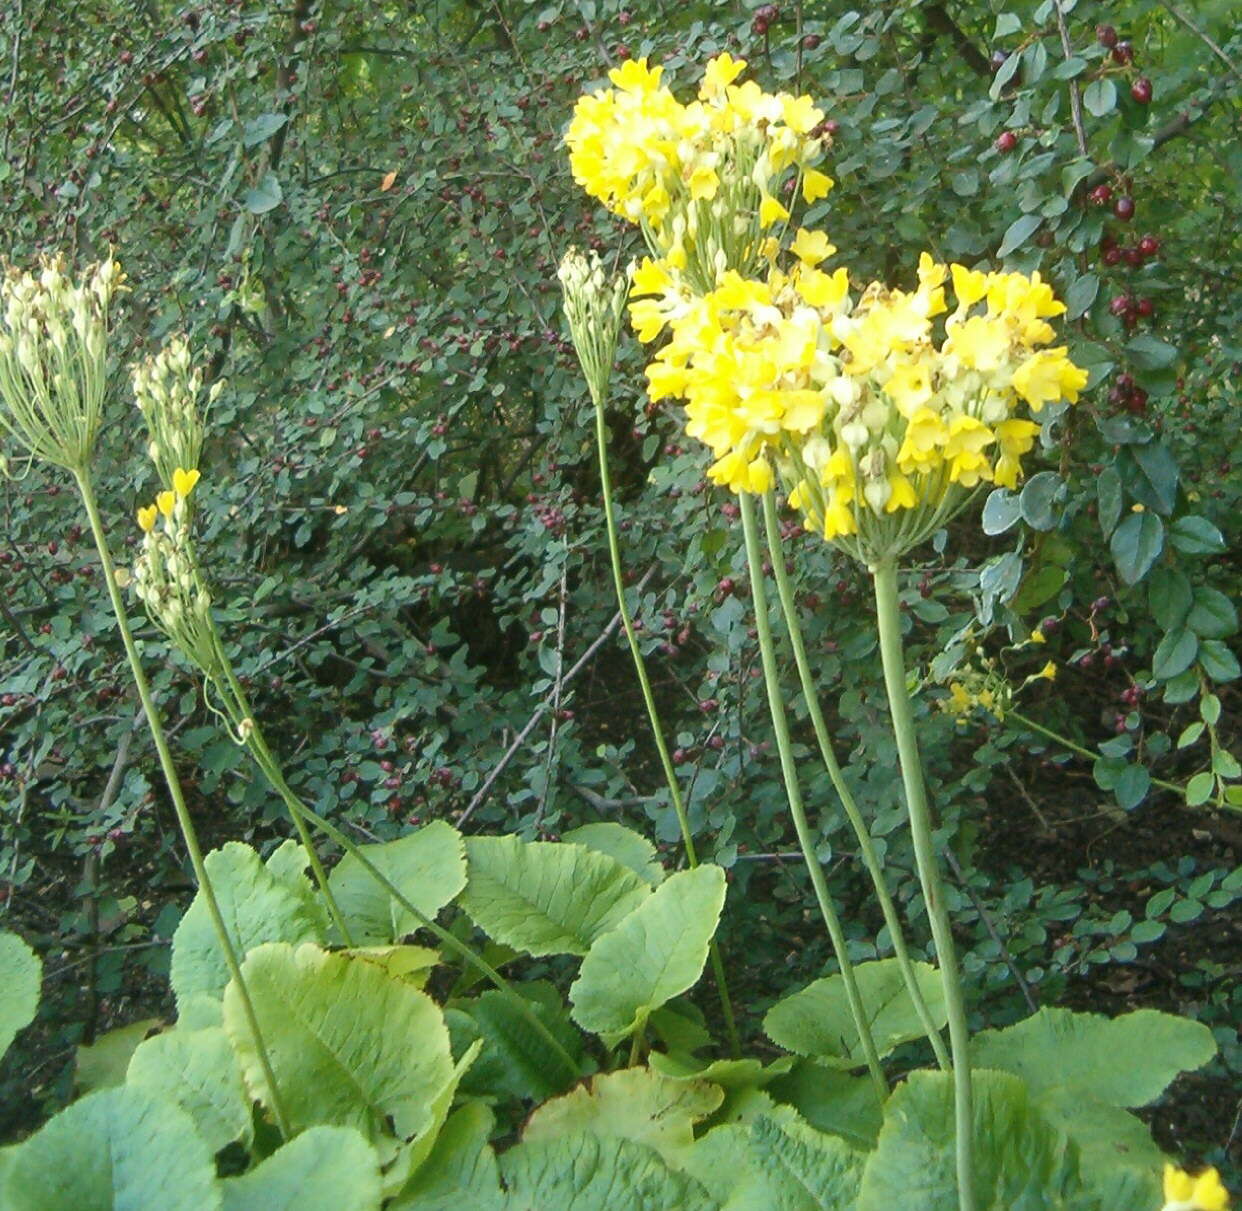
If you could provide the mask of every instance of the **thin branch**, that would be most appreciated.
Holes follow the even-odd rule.
[[[1072,119],[1080,154],[1088,160],[1090,156],[1083,119],[1082,98],[1077,78],[1069,80]],[[1059,36],[1065,60],[1072,58],[1073,51],[1062,7],[1062,0],[1053,0]]]
[[[1176,20],[1201,39],[1235,79],[1242,81],[1242,74],[1232,61],[1219,45],[1174,5],[1165,0],[1164,6]]]

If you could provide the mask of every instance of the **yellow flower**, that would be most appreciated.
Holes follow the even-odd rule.
[[[1037,676],[1043,679],[1055,680],[1057,674],[1057,670],[1055,664],[1049,660]]]
[[[1065,346],[1052,349],[1040,350],[1025,360],[1014,373],[1012,381],[1014,390],[1037,412],[1047,403],[1063,399],[1076,402],[1087,381],[1087,372],[1069,361]]]
[[[985,296],[987,292],[987,275],[979,271],[975,271],[958,264],[952,264],[950,268],[952,276],[953,289],[961,309],[966,310]]]
[[[933,393],[929,367],[925,362],[911,362],[901,361],[883,388],[904,416],[911,417],[931,399]]]
[[[778,222],[788,220],[789,212],[778,200],[770,195],[765,195],[762,199],[759,212],[760,227],[766,227]]]
[[[186,470],[179,467],[174,470],[173,479],[173,490],[179,498],[187,498],[190,494],[200,478],[200,472],[196,469]]]
[[[170,518],[175,508],[176,498],[173,491],[166,490],[159,493],[156,498],[156,505],[162,515],[166,518]]]
[[[1028,642],[1041,645],[1047,643],[1047,637],[1041,629],[1037,628],[1030,635]]]
[[[830,243],[826,235],[821,231],[813,232],[800,227],[790,249],[790,250],[804,265],[813,267],[832,255],[838,250]]]
[[[659,86],[663,69],[662,65],[649,69],[646,57],[636,60],[628,60],[619,67],[610,71],[609,78],[620,90],[635,93],[653,93]]]
[[[688,181],[691,200],[709,200],[715,197],[719,187],[719,178],[714,169],[704,164],[699,164],[691,174]]]
[[[847,294],[849,289],[848,272],[843,266],[830,274],[805,266],[797,276],[795,284],[798,293],[804,302],[813,307],[831,309],[840,304]]]
[[[727,51],[708,62],[700,85],[699,96],[705,100],[717,98],[723,94],[727,86],[733,83],[746,67],[746,61],[741,59],[733,59]]]
[[[154,528],[158,515],[158,508],[154,505],[141,507],[137,511],[137,518],[139,526],[144,533],[149,532]]]
[[[1165,1164],[1163,1176],[1164,1211],[1227,1211],[1229,1204],[1229,1196],[1215,1168],[1209,1168],[1196,1177],[1170,1164]]]
[[[822,172],[814,169],[806,169],[803,176],[802,189],[804,199],[808,204],[826,196],[834,186],[833,180]]]

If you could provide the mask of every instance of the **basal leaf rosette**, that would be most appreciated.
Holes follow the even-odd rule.
[[[1016,487],[1041,428],[1030,416],[1054,401],[1076,401],[1088,375],[1070,361],[1048,321],[1066,309],[1038,274],[988,273],[939,264],[923,253],[914,290],[900,290],[875,282],[854,294],[845,268],[828,273],[818,266],[833,250],[822,234],[799,230],[791,248],[797,263],[788,270],[772,267],[763,281],[726,272],[714,289],[698,297],[667,262],[645,262],[636,273],[631,317],[641,339],[652,342],[667,326],[671,335],[647,369],[649,397],[685,401],[687,434],[705,441],[714,455],[709,477],[737,492],[766,493],[779,479],[809,528],[868,565],[895,558],[923,541],[964,507],[981,484]],[[951,278],[957,309],[948,311],[945,283]]]
[[[611,211],[640,226],[654,255],[665,257],[699,289],[709,290],[725,267],[749,271],[759,267],[768,228],[789,221],[789,211],[778,198],[797,187],[807,203],[826,196],[833,182],[813,165],[822,155],[823,139],[819,134],[824,116],[807,95],[767,94],[755,82],[734,83],[747,65],[725,53],[707,64],[696,101],[683,105],[661,81],[662,67],[649,67],[646,60],[630,61],[609,73],[613,87],[580,97],[566,136],[574,179]]]

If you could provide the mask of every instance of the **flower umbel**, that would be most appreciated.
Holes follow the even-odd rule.
[[[203,387],[203,376],[200,368],[192,366],[188,344],[182,336],[175,336],[156,355],[132,366],[131,378],[136,403],[146,422],[149,435],[148,453],[164,486],[172,490],[174,470],[181,468],[196,472],[201,454],[205,408],[200,413],[199,402]],[[207,408],[222,388],[222,383],[216,382],[207,396]]]
[[[43,460],[72,471],[83,472],[90,460],[101,423],[107,376],[107,347],[110,303],[125,281],[118,263],[110,259],[89,267],[78,280],[69,275],[61,258],[44,257],[35,271],[24,271],[9,265],[0,284],[0,431],[12,439],[27,458]]]
[[[594,402],[600,406],[606,397],[615,354],[615,349],[629,287],[629,271],[609,279],[596,252],[585,254],[572,247],[563,258],[558,273],[564,296],[564,309],[573,341]]]

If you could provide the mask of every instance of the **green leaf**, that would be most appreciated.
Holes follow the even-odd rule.
[[[1193,602],[1192,587],[1187,577],[1177,569],[1159,567],[1154,569],[1148,579],[1148,607],[1156,624],[1167,632],[1184,626]]]
[[[1152,657],[1152,674],[1162,680],[1169,680],[1186,670],[1194,661],[1199,648],[1199,640],[1191,630],[1184,626],[1164,634]]]
[[[468,879],[461,906],[492,939],[535,956],[564,953],[585,955],[593,943],[651,895],[649,884],[615,859],[580,845],[545,842],[525,842],[514,836],[470,838],[466,843]]]
[[[157,1208],[161,1211],[219,1211],[221,1204],[212,1155],[187,1116],[177,1108],[136,1088],[120,1086],[88,1094],[59,1113],[11,1154],[0,1202],[6,1211],[106,1211]]]
[[[1238,627],[1237,612],[1230,598],[1218,590],[1204,585],[1194,590],[1194,602],[1187,619],[1187,626],[1203,639],[1222,639],[1234,633]]]
[[[32,1021],[38,1009],[42,975],[42,964],[35,952],[15,932],[0,932],[0,1059],[5,1054],[17,1033]]]
[[[652,1011],[691,987],[700,976],[725,898],[725,876],[721,867],[706,864],[671,876],[613,930],[598,937],[583,960],[580,972],[570,991],[574,1019],[586,1030],[609,1036],[625,1035],[642,1025]]]
[[[858,1196],[865,1154],[854,1149],[841,1138],[817,1131],[787,1107],[777,1107],[769,1114],[758,1115],[751,1126],[750,1143],[752,1162],[766,1180],[773,1195],[771,1211],[833,1211],[854,1206]]]
[[[1208,771],[1203,771],[1194,775],[1186,785],[1185,794],[1186,804],[1191,807],[1201,806],[1210,798],[1215,788],[1215,775]]]
[[[374,1143],[391,1122],[399,1137],[409,1139],[429,1125],[433,1116],[431,1102],[454,1077],[447,1030],[438,1006],[426,995],[403,981],[392,979],[373,963],[329,953],[310,943],[295,947],[281,943],[262,946],[249,953],[242,967],[262,1035],[266,1043],[282,1106],[295,1132],[320,1123],[354,1127]],[[224,1021],[251,1092],[270,1107],[271,1097],[236,985],[230,982],[224,997]]]
[[[1214,681],[1222,683],[1237,679],[1242,671],[1237,657],[1222,640],[1204,640],[1200,643],[1198,656],[1199,662],[1205,673]]]
[[[565,1072],[565,1064],[549,1061],[548,1044],[506,995],[492,988],[477,997],[453,1002],[446,1014],[455,1044],[460,1036],[482,1040],[483,1048],[469,1076],[466,1089],[491,1098],[501,1093],[538,1102],[562,1091],[574,1078]],[[551,985],[542,986],[551,995],[535,998],[541,986],[529,981],[517,986],[517,995],[526,997],[529,1007],[572,1056],[581,1050],[581,1035],[570,1023],[559,992]]]
[[[435,821],[415,832],[391,842],[361,846],[360,852],[429,919],[461,892],[467,881],[463,837],[445,821]],[[420,919],[403,907],[357,858],[348,852],[329,876],[329,884],[356,945],[369,946],[391,943],[419,929]]]
[[[662,882],[666,873],[658,860],[656,847],[650,840],[633,830],[614,822],[607,821],[586,824],[562,833],[561,839],[607,855],[632,870],[653,887]]]
[[[489,1142],[495,1123],[491,1109],[479,1102],[468,1102],[450,1116],[437,1136],[432,1151],[391,1206],[388,1211],[495,1211],[503,1206],[497,1162]]]
[[[681,1155],[693,1145],[695,1125],[716,1110],[725,1098],[721,1087],[704,1081],[678,1080],[639,1066],[597,1076],[567,1094],[547,1102],[533,1112],[523,1132],[523,1141],[548,1140],[584,1131],[601,1139],[623,1139],[645,1144],[656,1150],[670,1165],[679,1166]]]
[[[1144,1106],[1155,1099],[1180,1072],[1200,1068],[1217,1052],[1211,1031],[1202,1023],[1154,1010],[1139,1010],[1114,1018],[1047,1007],[1034,1015],[1006,1029],[983,1031],[972,1040],[972,1058],[982,1066],[1002,1069],[1023,1077],[1036,1097],[1055,1089],[1125,1108]]]
[[[1219,529],[1206,519],[1197,515],[1185,515],[1172,522],[1170,528],[1170,540],[1173,546],[1182,553],[1191,555],[1220,553],[1226,549],[1224,538]]]
[[[840,1136],[850,1143],[865,1150],[873,1149],[881,1126],[882,1110],[874,1085],[868,1076],[857,1076],[808,1060],[800,1060],[788,1076],[779,1078],[767,1088],[777,1101],[791,1105],[816,1129]]]
[[[161,1019],[150,1017],[99,1035],[93,1044],[80,1044],[76,1050],[75,1067],[75,1086],[79,1094],[122,1084],[126,1079],[127,1069],[137,1048],[151,1033],[165,1025]]]
[[[1097,510],[1099,523],[1104,537],[1108,538],[1112,533],[1121,515],[1123,504],[1123,494],[1121,478],[1113,466],[1105,466],[1097,478]]]
[[[1130,811],[1142,803],[1150,789],[1152,780],[1149,772],[1144,766],[1129,762],[1118,778],[1113,789],[1118,804],[1124,811]]]
[[[318,916],[309,910],[303,897],[265,867],[256,852],[244,843],[230,842],[207,855],[205,863],[227,929],[239,956],[265,942],[283,942],[324,941]],[[202,891],[198,891],[172,938],[171,982],[178,1002],[201,992],[219,999],[230,977]]]
[[[314,1126],[289,1141],[247,1174],[221,1182],[222,1211],[379,1211],[381,1200],[380,1163],[374,1148],[354,1129],[330,1126]]]
[[[1022,509],[1018,496],[1004,488],[997,488],[989,493],[982,511],[982,526],[984,533],[993,536],[1001,534],[1013,527],[1022,516]]]
[[[280,113],[265,113],[256,117],[245,124],[242,138],[243,146],[250,148],[268,139],[285,125],[288,121],[288,115]]]
[[[1083,91],[1083,105],[1093,117],[1102,117],[1113,111],[1116,104],[1117,91],[1113,80],[1107,77],[1091,81]]]
[[[238,1140],[248,1144],[252,1134],[251,1106],[244,1087],[240,1066],[224,1029],[217,1027],[197,1031],[174,1029],[142,1042],[133,1053],[126,1076],[127,1085],[140,1088],[179,1107],[188,1115],[213,1153]]]
[[[1066,292],[1066,320],[1073,320],[1081,317],[1091,306],[1099,292],[1100,280],[1095,273],[1086,273],[1074,279]]]
[[[1038,531],[1051,530],[1057,520],[1052,506],[1062,488],[1062,479],[1056,472],[1045,471],[1034,475],[1024,484],[1019,498],[1022,515],[1027,525]]]
[[[1177,347],[1149,333],[1143,333],[1129,340],[1125,347],[1130,360],[1138,369],[1146,371],[1156,370],[1171,365],[1177,358]]]
[[[805,1056],[813,1057],[830,1066],[848,1069],[859,1067],[866,1061],[846,996],[843,978],[838,974],[817,981],[776,1003],[768,1012],[762,1025],[766,1034],[781,1047]],[[878,1053],[884,1057],[902,1043],[924,1036],[922,1025],[902,977],[899,961],[890,958],[858,964],[854,969],[858,988]],[[939,975],[929,963],[914,963],[915,976],[929,1010],[937,1024],[942,1026],[947,1019]]]
[[[1151,512],[1145,511],[1140,513],[1131,513],[1118,525],[1112,536],[1110,546],[1119,574],[1126,584],[1136,584],[1150,568],[1163,549],[1164,541],[1164,527],[1159,517]]]
[[[283,192],[278,179],[273,173],[268,172],[256,187],[246,190],[242,197],[242,204],[253,214],[257,215],[269,212],[281,204],[283,200]]]
[[[1042,220],[1038,214],[1028,214],[1022,216],[1013,222],[1007,229],[996,253],[997,259],[1002,259],[1022,246],[1038,228]]]
[[[979,1211],[1086,1211],[1076,1197],[1082,1193],[1074,1151],[1067,1149],[1064,1138],[1033,1107],[1023,1082],[1006,1072],[973,1071],[975,1191]],[[891,1095],[876,1148],[866,1163],[856,1211],[954,1211],[959,1206],[955,1168],[953,1074],[921,1070],[913,1072]]]
[[[505,1211],[583,1211],[607,1208],[611,1211],[719,1211],[698,1181],[668,1168],[654,1149],[623,1139],[602,1140],[587,1133],[521,1143],[500,1157],[501,1176],[508,1193]]]
[[[1164,444],[1153,442],[1127,447],[1119,456],[1119,465],[1132,467],[1134,473],[1127,475],[1127,487],[1131,495],[1142,504],[1165,515],[1171,513],[1176,503],[1180,470],[1172,454]]]

